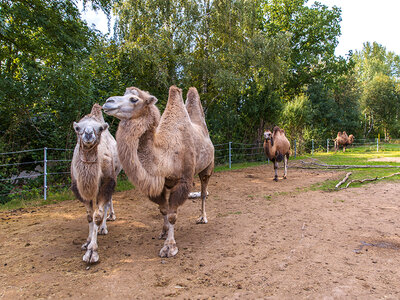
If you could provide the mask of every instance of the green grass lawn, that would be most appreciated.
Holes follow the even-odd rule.
[[[335,186],[344,176],[348,172],[352,172],[352,174],[348,180],[349,181],[355,179],[363,179],[387,176],[400,171],[400,163],[396,162],[370,161],[376,158],[400,157],[400,144],[383,144],[378,153],[376,150],[376,144],[374,150],[368,151],[369,150],[368,146],[348,148],[345,153],[341,152],[320,153],[316,153],[312,156],[301,156],[295,159],[300,160],[306,160],[312,158],[329,165],[371,165],[380,166],[382,165],[399,166],[399,168],[351,168],[337,171],[344,175],[338,180],[329,180],[312,186],[312,189],[329,190],[333,190]],[[354,183],[349,186],[351,187],[358,187],[367,184],[371,184],[371,182],[364,183]],[[400,179],[400,174],[386,179],[381,179],[391,181]],[[342,185],[342,187],[346,185],[346,183]]]

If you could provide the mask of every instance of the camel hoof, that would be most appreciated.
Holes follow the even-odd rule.
[[[276,176],[273,180],[277,182],[278,180],[278,178]]]
[[[285,176],[283,176],[283,179],[287,179],[287,177]]]
[[[163,258],[167,257],[167,258],[175,256],[178,252],[178,248],[176,245],[176,243],[171,243],[169,244],[165,244],[161,250],[160,251],[159,255]]]
[[[111,213],[107,218],[106,220],[109,221],[115,221],[116,219],[116,215],[113,213]]]
[[[82,243],[81,250],[87,250],[87,248],[90,243],[90,241],[85,242],[83,245]]]
[[[98,235],[107,235],[108,233],[108,231],[107,226],[103,226],[105,227],[101,227],[98,232]]]
[[[99,256],[97,251],[91,250],[87,250],[84,256],[83,257],[83,261],[87,263],[94,264],[92,263],[97,263],[99,260]]]
[[[196,224],[207,224],[208,222],[207,218],[206,216],[202,216],[200,217],[196,220]]]

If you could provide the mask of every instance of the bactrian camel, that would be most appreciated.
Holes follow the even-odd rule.
[[[286,138],[284,130],[279,128],[278,126],[275,126],[272,133],[269,129],[264,132],[264,150],[266,155],[274,164],[275,175],[274,180],[278,182],[278,176],[277,172],[278,166],[278,162],[284,161],[284,173],[283,178],[286,179],[287,177],[287,169],[288,161],[290,153],[290,144],[287,138]]]
[[[91,113],[83,117],[78,123],[74,122],[73,127],[77,135],[77,143],[75,148],[71,165],[71,170],[72,190],[77,198],[85,205],[87,213],[87,219],[89,223],[89,234],[87,240],[82,246],[82,250],[86,250],[83,260],[88,263],[94,263],[99,260],[97,240],[97,234],[106,235],[108,232],[106,224],[107,214],[107,210],[111,210],[108,220],[114,220],[115,216],[112,204],[112,196],[117,180],[117,176],[121,170],[121,166],[119,161],[116,142],[110,133],[102,115],[101,106],[96,103],[92,108]]]
[[[346,132],[347,131],[343,131],[343,134],[342,132],[338,132],[336,139],[334,141],[335,152],[337,152],[339,150],[339,146],[343,146],[343,152],[345,152],[347,146],[352,144],[354,140],[354,136],[351,134],[349,137]]]
[[[214,148],[210,139],[200,98],[196,88],[190,88],[187,95],[186,107],[183,102],[181,89],[173,85],[169,90],[168,101],[162,118],[156,105],[157,99],[149,93],[134,87],[128,88],[123,96],[116,96],[108,98],[102,109],[108,114],[117,117],[120,121],[116,137],[119,157],[125,172],[131,182],[147,195],[154,202],[159,205],[160,211],[164,218],[164,224],[159,238],[166,238],[164,245],[158,254],[162,257],[170,257],[176,255],[178,251],[174,237],[174,226],[176,222],[178,207],[184,203],[192,186],[195,173],[199,175],[201,183],[201,194],[202,204],[201,215],[196,223],[207,223],[205,204],[208,182],[214,167]]]

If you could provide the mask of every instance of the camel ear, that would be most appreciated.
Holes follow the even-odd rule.
[[[158,99],[157,98],[153,96],[149,96],[146,100],[146,103],[149,104],[153,104],[157,103]]]
[[[79,128],[78,123],[74,122],[73,123],[73,127],[76,132],[79,132],[80,130],[80,126]]]

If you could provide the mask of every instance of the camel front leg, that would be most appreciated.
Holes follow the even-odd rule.
[[[89,227],[89,231],[88,236],[86,241],[81,247],[82,250],[87,250],[87,248],[90,243],[92,238],[93,224],[93,209],[92,202],[84,202],[85,205],[87,213],[87,218]]]
[[[164,187],[163,191],[162,192],[159,196],[153,197],[149,197],[151,201],[159,205],[159,209],[161,214],[162,214],[164,222],[161,233],[160,232],[159,239],[163,239],[167,238],[169,226],[168,218],[167,217],[168,209],[168,205],[167,196],[168,198],[170,193],[169,189],[168,189]]]
[[[177,208],[184,203],[188,196],[191,184],[191,182],[187,180],[181,180],[171,189],[168,202],[168,210],[167,217],[168,235],[166,240],[165,240],[163,248],[159,252],[160,257],[170,257],[175,256],[178,252],[178,248],[175,241],[174,236],[174,226],[176,222],[177,216]]]
[[[284,157],[284,172],[283,179],[286,179],[287,177],[287,172],[288,162],[288,158],[286,154]]]
[[[167,237],[162,248],[159,253],[160,257],[171,257],[175,256],[178,252],[178,248],[175,241],[174,236],[174,227],[176,220],[177,214],[175,213],[168,213],[166,217],[166,222],[163,226],[167,226],[168,230],[167,233]]]
[[[102,223],[103,222],[103,218],[105,218],[104,210],[104,206],[102,206],[95,210],[95,211],[93,215],[93,228],[91,234],[91,240],[87,247],[87,251],[83,257],[83,261],[87,263],[94,263],[98,262],[99,258],[98,251],[97,237],[99,229],[99,227]]]
[[[112,192],[114,191],[115,184],[115,180],[112,178],[103,178],[100,186],[99,191],[97,198],[97,207],[93,214],[93,228],[91,234],[91,240],[87,247],[87,251],[83,257],[83,261],[90,263],[94,263],[98,262],[99,258],[98,250],[97,237],[99,232],[99,228],[102,224],[105,225],[106,213],[107,207],[111,199]],[[103,234],[105,234],[104,229],[107,229],[102,226]]]
[[[278,167],[278,163],[275,159],[274,164],[274,168],[275,174],[274,181],[278,181],[278,172],[277,174]]]

